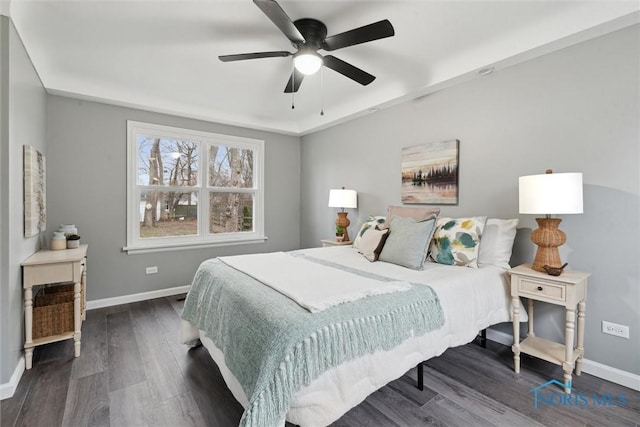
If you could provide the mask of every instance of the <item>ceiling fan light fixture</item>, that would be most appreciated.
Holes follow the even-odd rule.
[[[322,57],[318,53],[309,50],[301,51],[295,55],[293,60],[295,68],[300,72],[306,75],[311,75],[316,73],[321,67],[323,63]]]

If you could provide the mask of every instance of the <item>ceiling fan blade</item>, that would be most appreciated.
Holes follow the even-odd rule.
[[[385,19],[377,22],[328,37],[323,41],[321,47],[325,50],[330,51],[367,42],[393,36],[395,32],[391,22]]]
[[[290,41],[299,44],[304,43],[305,39],[292,21],[276,1],[272,0],[253,0],[254,2],[262,11],[280,30]]]
[[[376,77],[350,64],[331,55],[326,55],[323,59],[323,65],[365,86],[374,81]]]
[[[284,57],[291,56],[292,53],[285,51],[270,51],[272,52],[267,52],[247,53],[243,54],[221,55],[218,58],[223,62],[227,62],[243,60],[252,59],[266,58],[277,57]]]
[[[295,68],[285,88],[284,93],[289,93],[298,91],[303,80],[305,75],[300,72],[296,69]]]

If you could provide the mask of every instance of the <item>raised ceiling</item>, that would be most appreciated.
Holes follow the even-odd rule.
[[[326,23],[330,35],[388,18],[396,29],[394,37],[337,50],[331,53],[376,76],[376,80],[368,86],[362,86],[329,69],[305,79],[292,104],[292,95],[282,93],[292,69],[291,58],[272,58],[226,63],[219,61],[218,55],[264,51],[293,50],[290,43],[251,0],[167,1],[100,1],[12,0],[7,9],[46,89],[50,93],[174,114],[216,122],[297,135],[306,134],[403,101],[421,96],[471,78],[480,78],[477,70],[492,67],[498,72],[505,67],[639,22],[639,1],[527,1],[517,0],[483,1],[342,1],[280,0],[279,4],[292,20],[311,17]]]

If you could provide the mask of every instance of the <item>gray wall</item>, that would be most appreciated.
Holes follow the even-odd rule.
[[[239,128],[127,108],[49,95],[47,102],[48,178],[47,182],[49,221],[52,227],[65,223],[75,223],[82,237],[81,242],[89,245],[87,297],[89,301],[157,290],[189,284],[198,265],[204,260],[215,256],[268,251],[291,250],[299,247],[300,213],[300,157],[299,138]],[[144,254],[127,255],[120,249],[126,245],[126,120],[132,120],[265,140],[265,232],[268,238],[266,243]],[[146,266],[158,266],[159,274],[145,275]]]
[[[7,124],[9,105],[7,93],[9,84],[8,73],[9,60],[8,59],[9,21],[7,17],[0,15],[0,384],[4,384],[9,377],[4,374],[5,370],[9,372],[9,363],[3,363],[8,357],[9,350],[7,334],[9,333],[9,306],[7,297],[8,291],[8,283],[9,226],[8,222],[9,208],[8,198],[9,188],[9,165],[8,161],[9,145]]]
[[[20,263],[29,256],[39,249],[40,237],[24,238],[23,229],[23,145],[31,145],[46,155],[47,149],[45,134],[46,94],[37,74],[13,25],[8,18],[1,16],[2,59],[1,98],[3,122],[0,134],[1,143],[0,170],[2,181],[0,195],[1,240],[2,244],[1,257],[2,261],[0,279],[2,324],[0,326],[0,385],[8,382],[16,367],[21,356],[24,339],[23,330],[23,315],[21,271]]]
[[[348,213],[353,223],[349,231],[352,236],[368,214],[384,214],[388,204],[400,204],[400,165],[401,147],[454,138],[460,139],[460,185],[458,206],[441,206],[444,216],[483,215],[506,218],[519,217],[521,228],[515,262],[532,261],[533,245],[527,237],[535,223],[532,215],[518,215],[518,176],[541,173],[549,167],[558,172],[582,172],[584,181],[584,215],[564,215],[561,227],[568,235],[568,243],[561,248],[561,256],[574,269],[591,271],[586,317],[585,358],[640,375],[640,294],[639,253],[640,223],[639,190],[640,181],[639,120],[639,29],[637,25],[427,96],[302,138],[302,247],[318,246],[320,239],[333,235],[335,209],[327,208],[328,190],[342,185],[358,190],[359,208]],[[562,310],[553,306],[538,305],[536,320],[537,334],[557,341],[563,337],[564,319]],[[600,333],[602,319],[631,326],[631,339],[627,340]]]

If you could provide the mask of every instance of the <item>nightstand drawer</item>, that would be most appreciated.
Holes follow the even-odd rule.
[[[519,281],[518,291],[521,296],[526,297],[530,296],[534,298],[541,296],[560,302],[564,302],[566,300],[566,296],[565,292],[566,288],[565,286],[549,284],[545,284],[535,281],[529,280],[525,278],[521,278]]]

